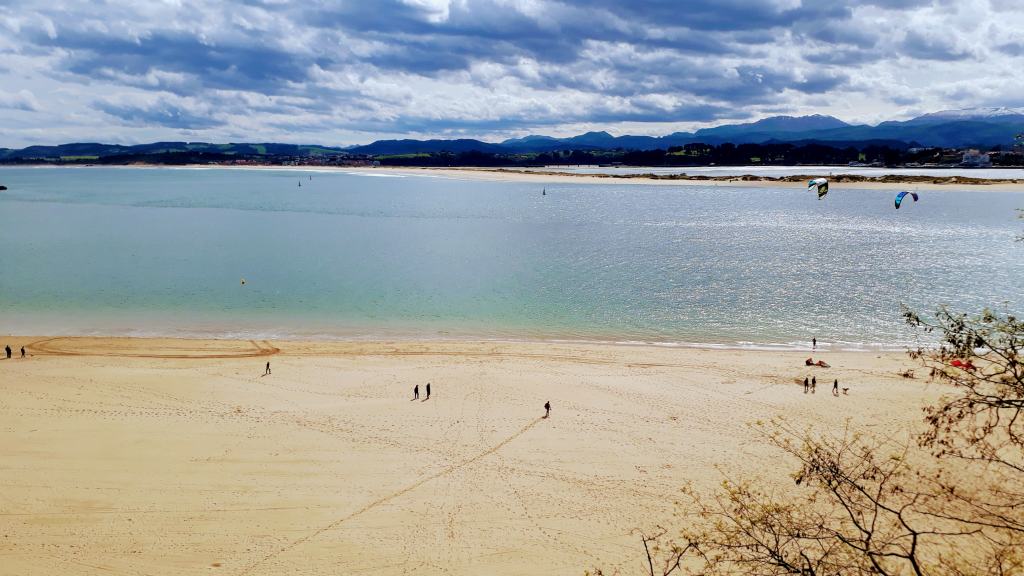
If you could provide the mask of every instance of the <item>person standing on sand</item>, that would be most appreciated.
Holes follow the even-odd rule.
[[[832,393],[835,397],[839,395],[838,388],[839,390],[838,384],[838,380],[836,379],[835,378]]]
[[[550,414],[550,412],[551,406],[549,401],[546,401],[544,405],[545,410],[545,414],[544,418],[548,418]]]
[[[266,366],[264,376],[267,375],[271,374],[270,362],[268,361],[266,364]]]
[[[419,399],[419,388],[418,384],[415,384],[413,392],[414,392],[414,396],[413,400]]]
[[[808,393],[809,387],[809,382],[807,378],[805,377],[803,384],[804,388],[804,392],[805,394]]]
[[[431,386],[429,382],[426,385],[425,389],[426,393],[426,398],[424,399],[428,399],[430,398],[431,390]]]
[[[812,350],[816,350],[816,337],[813,337],[812,340]]]
[[[9,345],[5,345],[6,359],[10,359],[12,355],[12,350]]]
[[[810,388],[812,394],[816,392],[816,377],[812,377],[811,382]]]
[[[20,350],[21,354],[21,358],[25,358],[26,357],[26,353],[25,348],[23,345]]]

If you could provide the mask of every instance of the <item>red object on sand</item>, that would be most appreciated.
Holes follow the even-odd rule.
[[[950,362],[951,366],[963,369],[963,370],[972,371],[976,370],[976,368],[970,360],[962,361],[958,359],[955,359]]]

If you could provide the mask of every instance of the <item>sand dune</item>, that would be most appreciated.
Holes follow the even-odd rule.
[[[669,522],[682,483],[714,488],[723,474],[753,474],[791,490],[790,466],[752,432],[749,423],[779,415],[821,431],[840,427],[846,419],[871,432],[904,435],[920,420],[920,406],[942,390],[896,374],[913,364],[902,354],[821,353],[834,368],[809,370],[802,365],[807,353],[534,343],[417,342],[327,343],[9,337],[13,349],[29,343],[30,358],[0,361],[0,569],[3,574],[409,574],[578,574],[594,565],[640,574],[643,554],[633,530]],[[796,382],[808,373],[819,376],[818,393],[807,396]],[[411,402],[413,384],[433,386],[431,399]],[[848,396],[830,396],[832,377],[852,389]],[[552,418],[542,419],[545,399],[553,404]],[[268,359],[274,373],[261,376]]]

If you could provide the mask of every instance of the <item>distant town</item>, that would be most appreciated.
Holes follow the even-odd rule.
[[[694,143],[655,150],[589,150],[573,149],[518,153],[485,152],[476,150],[455,151],[445,150],[391,154],[369,154],[326,149],[266,150],[269,146],[244,144],[218,145],[219,150],[208,150],[207,145],[194,149],[168,149],[145,151],[116,151],[112,153],[12,155],[0,159],[0,164],[89,165],[177,165],[359,167],[377,166],[438,167],[537,167],[556,165],[640,166],[665,167],[708,166],[815,165],[864,167],[952,168],[1024,167],[1024,145],[989,150],[929,147],[898,147],[891,145],[873,145],[836,147],[824,144],[710,144]],[[182,143],[182,147],[195,145]]]

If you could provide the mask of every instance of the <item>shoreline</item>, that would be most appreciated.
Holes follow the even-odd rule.
[[[414,176],[428,174],[445,177],[493,181],[577,183],[598,184],[634,184],[672,186],[712,186],[752,188],[794,188],[806,183],[808,178],[817,177],[809,168],[807,175],[773,177],[748,175],[724,176],[633,174],[575,174],[566,172],[496,168],[455,167],[451,168],[379,167],[359,167],[346,169],[353,172],[366,173],[374,171]],[[1024,192],[1024,179],[970,179],[963,177],[913,177],[890,175],[881,180],[866,176],[837,174],[830,177],[831,188],[879,190],[902,190],[910,188],[922,190]]]
[[[744,341],[731,342],[669,341],[622,339],[595,339],[556,337],[533,337],[487,336],[470,334],[453,336],[425,335],[419,337],[406,334],[353,336],[334,336],[326,334],[294,335],[217,333],[168,333],[109,333],[28,335],[24,333],[0,334],[0,340],[4,339],[35,342],[53,340],[85,340],[211,342],[233,343],[237,342],[268,341],[297,345],[421,345],[425,344],[520,345],[555,345],[624,348],[648,348],[666,350],[687,350],[783,353],[812,351],[811,342],[794,341],[783,343]],[[883,354],[904,353],[913,347],[909,344],[863,344],[818,340],[817,352]]]
[[[270,342],[284,346],[300,348],[306,346],[344,348],[358,347],[431,346],[449,347],[466,346],[519,346],[534,347],[557,346],[618,349],[646,349],[662,351],[735,352],[761,354],[826,353],[849,354],[904,354],[907,347],[879,348],[838,348],[825,341],[819,341],[815,350],[809,341],[806,346],[758,344],[748,346],[708,343],[666,343],[622,340],[615,341],[562,339],[462,338],[338,338],[279,338],[255,336],[251,338],[228,336],[222,337],[210,336],[60,335],[15,335],[0,335],[0,341],[16,341],[28,351],[39,350],[43,355],[57,341],[62,350],[76,343],[109,345],[119,343],[138,348],[157,343],[172,343],[179,347],[186,348],[192,345],[218,344],[227,346],[248,345],[254,342]]]
[[[809,165],[807,174],[775,177],[750,175],[718,176],[669,174],[585,174],[543,170],[529,170],[517,168],[456,167],[328,166],[218,165],[174,165],[152,164],[110,165],[26,165],[1,166],[0,168],[64,168],[87,169],[92,168],[198,170],[242,170],[287,171],[310,173],[346,173],[397,177],[412,176],[484,181],[548,183],[620,184],[749,188],[797,188],[809,178],[819,176]],[[835,174],[829,178],[833,189],[893,190],[970,191],[1024,192],[1024,179],[988,179],[957,176],[912,176],[890,175],[875,177],[850,174]]]

